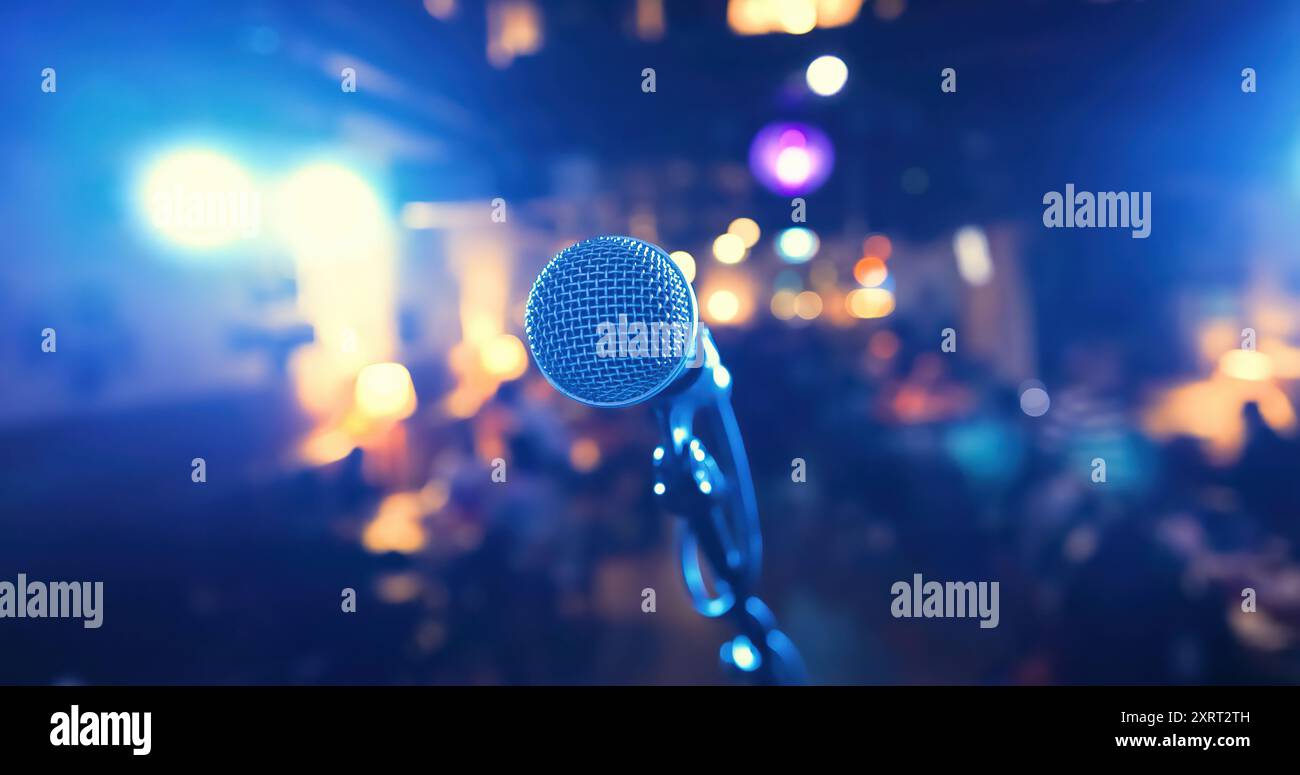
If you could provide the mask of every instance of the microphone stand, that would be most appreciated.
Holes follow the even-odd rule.
[[[753,593],[761,571],[762,540],[753,485],[742,440],[730,400],[732,378],[722,362],[709,330],[701,325],[691,368],[696,374],[657,403],[655,414],[665,441],[654,453],[655,491],[669,511],[677,515],[676,540],[684,581],[696,611],[710,618],[728,616],[739,633],[721,646],[720,659],[724,666],[763,684],[802,684],[807,680],[802,660],[792,641],[778,628],[771,610]],[[701,428],[718,447],[715,456],[696,433]],[[710,592],[704,576],[707,568],[714,590]]]

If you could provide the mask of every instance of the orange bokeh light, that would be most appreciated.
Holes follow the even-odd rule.
[[[858,283],[865,287],[878,287],[884,282],[888,275],[888,270],[884,260],[874,255],[868,255],[857,262],[853,270],[854,276]]]
[[[886,317],[894,311],[895,303],[893,294],[888,290],[876,288],[861,288],[848,294],[846,301],[850,313],[855,317],[863,319],[870,319]]]

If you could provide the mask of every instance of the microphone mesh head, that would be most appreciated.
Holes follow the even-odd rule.
[[[585,404],[604,407],[626,406],[648,399],[667,386],[682,370],[696,333],[697,313],[694,293],[682,272],[662,249],[641,240],[620,236],[603,236],[581,242],[564,249],[546,264],[531,289],[526,306],[525,327],[533,357],[545,377],[559,391]],[[638,322],[646,326],[649,334],[638,349]],[[652,349],[643,350],[647,338]]]

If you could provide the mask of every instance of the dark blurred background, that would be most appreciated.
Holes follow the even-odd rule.
[[[0,683],[670,683],[727,681],[716,661],[727,627],[694,614],[672,561],[671,526],[649,493],[655,431],[645,410],[593,411],[557,395],[531,364],[522,330],[522,304],[539,267],[562,246],[597,234],[626,233],[663,245],[689,275],[735,382],[734,400],[753,463],[767,548],[761,591],[821,683],[1290,683],[1300,681],[1300,461],[1294,405],[1300,389],[1300,52],[1300,4],[1285,2],[862,0],[233,0],[8,4],[4,9],[0,319],[0,579],[104,581],[104,627],[88,631],[76,620],[0,620]],[[1000,582],[1000,623],[891,618],[889,586],[912,577]],[[1069,183],[1084,191],[1151,191],[1151,237],[1131,240],[1128,229],[1044,229],[1042,196]],[[356,589],[357,613],[340,611],[342,589]],[[784,144],[767,156],[750,145],[771,135]],[[657,612],[641,612],[644,588],[657,590]],[[1242,611],[1242,589],[1256,590],[1257,611]],[[941,91],[943,68],[955,69],[956,92]],[[1257,92],[1243,92],[1243,68],[1256,70]]]

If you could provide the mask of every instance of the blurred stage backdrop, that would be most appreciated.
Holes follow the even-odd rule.
[[[735,378],[735,404],[753,461],[767,548],[761,589],[820,683],[1297,682],[1300,678],[1300,483],[1295,404],[1300,390],[1300,5],[1284,2],[862,0],[164,0],[5,4],[0,296],[0,578],[104,581],[103,627],[92,631],[75,620],[0,620],[2,683],[721,683],[716,650],[730,630],[692,611],[673,562],[670,527],[649,492],[654,429],[646,410],[592,411],[558,395],[532,366],[522,329],[523,301],[540,266],[562,246],[598,234],[632,234],[675,252]],[[892,618],[890,586],[917,573],[934,580],[999,581],[1000,623]],[[1086,191],[1151,191],[1150,238],[1123,229],[1044,229],[1043,196],[1069,184]],[[343,589],[356,590],[357,613],[341,612]],[[642,589],[657,590],[655,613],[642,612]]]

